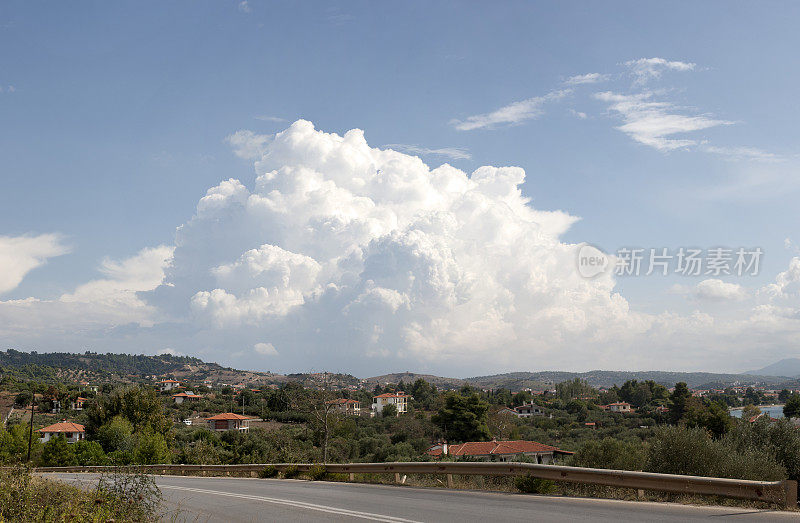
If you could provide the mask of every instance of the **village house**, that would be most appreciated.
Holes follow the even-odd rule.
[[[617,402],[604,405],[600,406],[601,409],[606,410],[617,413],[631,413],[635,410],[631,408],[631,404],[626,402]]]
[[[83,425],[62,420],[62,422],[53,424],[38,430],[41,442],[46,443],[52,439],[62,435],[65,437],[68,443],[73,443],[84,440],[85,434],[85,429]]]
[[[461,444],[449,445],[445,442],[430,447],[426,452],[430,457],[439,458],[445,456],[480,461],[506,462],[518,460],[522,457],[535,458],[538,464],[551,464],[555,463],[565,456],[573,454],[572,452],[562,450],[555,447],[536,442],[519,440],[509,441],[499,441],[493,440],[488,442],[466,442]]]
[[[177,404],[182,404],[184,401],[191,402],[199,401],[202,396],[195,394],[191,391],[187,391],[172,395],[173,400]]]
[[[387,393],[376,396],[373,397],[372,412],[372,416],[381,415],[384,407],[388,405],[395,405],[398,415],[407,412],[407,404],[409,396],[407,396],[403,391],[399,391],[396,393]]]
[[[96,385],[92,385],[88,382],[87,381],[83,381],[82,383],[81,381],[81,391],[88,391],[95,392],[95,393],[99,391],[99,387]]]
[[[171,390],[180,386],[180,382],[172,379],[168,379],[166,380],[162,380],[157,383],[158,389],[159,387],[160,392],[166,392]]]
[[[340,398],[342,399],[338,399],[327,401],[326,404],[333,405],[335,409],[342,413],[350,415],[360,415],[360,401],[349,399]]]
[[[514,409],[518,418],[529,418],[535,416],[544,416],[544,408],[541,407],[532,403],[518,406]]]
[[[209,430],[218,431],[236,430],[244,432],[249,431],[249,424],[252,418],[229,412],[216,415],[206,419]]]
[[[71,403],[71,410],[80,411],[82,411],[84,407],[84,403],[88,400],[86,399],[88,398],[78,397],[72,402]]]

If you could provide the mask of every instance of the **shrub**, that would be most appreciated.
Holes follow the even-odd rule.
[[[310,468],[308,474],[309,478],[314,481],[324,480],[327,474],[327,468],[323,465],[315,465]]]
[[[758,480],[767,481],[784,479],[787,471],[775,458],[771,452],[760,448],[738,448],[728,440],[712,440],[703,429],[678,426],[670,426],[658,428],[650,442],[647,469],[652,472]]]
[[[289,465],[283,472],[283,477],[288,479],[297,477],[299,473],[298,467],[295,465]]]
[[[516,476],[514,483],[516,488],[520,491],[526,493],[548,494],[555,490],[555,483],[549,480],[534,477],[530,475],[523,476]]]
[[[278,475],[278,471],[276,467],[272,465],[268,465],[261,470],[258,474],[260,478],[273,478]]]
[[[647,456],[644,446],[639,442],[626,442],[611,438],[605,438],[600,441],[588,441],[569,459],[569,465],[581,467],[598,468],[622,470],[643,470],[647,460]]]

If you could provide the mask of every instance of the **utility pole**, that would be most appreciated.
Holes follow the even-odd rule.
[[[33,431],[34,411],[35,397],[35,391],[33,392],[31,403],[31,413],[29,433],[29,441],[27,457],[27,461],[30,462],[31,458],[32,443]]]

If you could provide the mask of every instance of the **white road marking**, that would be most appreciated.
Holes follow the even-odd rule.
[[[328,513],[348,516],[375,521],[391,523],[420,523],[413,520],[372,513],[356,511],[340,508],[310,503],[283,499],[226,492],[186,487],[162,485],[159,488],[194,492],[204,494],[210,494],[264,502],[285,505],[300,508]]]

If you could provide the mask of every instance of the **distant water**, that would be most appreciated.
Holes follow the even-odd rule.
[[[759,406],[760,410],[766,415],[768,415],[773,418],[780,418],[784,417],[783,410],[783,405],[776,405],[772,406]],[[741,417],[742,413],[741,407],[736,409],[730,409],[730,415],[734,417]]]

